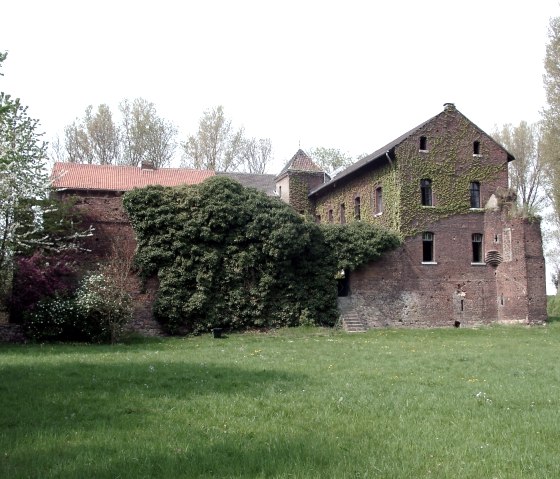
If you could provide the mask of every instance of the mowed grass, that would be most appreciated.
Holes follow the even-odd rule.
[[[331,478],[559,478],[560,470],[560,322],[543,327],[494,327],[475,329],[401,330],[386,329],[351,335],[344,332],[318,329],[281,330],[273,334],[234,334],[223,340],[204,337],[154,340],[113,346],[67,345],[0,345],[0,478],[101,478],[252,477]]]

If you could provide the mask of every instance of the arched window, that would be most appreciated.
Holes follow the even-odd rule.
[[[341,224],[345,224],[346,220],[345,215],[345,205],[343,202],[340,206],[340,222]]]
[[[429,179],[422,179],[420,183],[421,191],[421,204],[424,206],[432,206],[432,181]]]
[[[361,218],[361,201],[359,196],[357,196],[354,201],[354,219],[356,220],[360,220]]]
[[[470,207],[473,208],[480,208],[481,201],[480,200],[480,183],[475,181],[470,183]]]
[[[377,187],[375,191],[375,214],[381,214],[383,211],[382,187]]]

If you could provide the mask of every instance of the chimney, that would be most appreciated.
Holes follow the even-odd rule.
[[[444,111],[455,111],[456,109],[455,104],[453,103],[444,103]]]
[[[156,169],[153,163],[150,161],[143,160],[141,163],[140,168],[141,166],[141,170],[154,170]]]

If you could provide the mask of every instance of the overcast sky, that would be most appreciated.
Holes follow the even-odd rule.
[[[142,97],[155,103],[160,115],[178,125],[181,140],[196,130],[202,111],[221,104],[235,125],[244,127],[249,136],[272,138],[275,160],[269,171],[274,174],[301,147],[336,147],[355,155],[371,152],[440,111],[444,102],[454,102],[458,109],[488,133],[505,122],[536,121],[545,102],[542,81],[544,55],[550,17],[560,15],[558,0],[484,0],[289,1],[127,1],[121,0],[103,1],[12,0],[1,5],[0,49],[10,52],[0,79],[0,90],[21,98],[32,116],[39,119],[48,139],[59,133],[91,104],[108,103],[116,114],[118,103],[125,98]]]

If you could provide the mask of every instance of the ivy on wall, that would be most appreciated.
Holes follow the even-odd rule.
[[[124,204],[136,233],[138,241],[137,263],[144,275],[158,275],[160,284],[153,315],[171,332],[201,332],[213,327],[236,329],[259,327],[294,326],[300,322],[333,325],[338,315],[336,301],[336,260],[329,252],[321,231],[317,225],[308,222],[292,208],[281,201],[246,187],[226,177],[213,177],[198,185],[175,188],[154,186],[129,192],[124,197]]]
[[[499,186],[507,188],[507,153],[459,112],[445,112],[429,122],[395,148],[394,160],[336,186],[316,200],[316,214],[320,215],[323,223],[328,222],[328,211],[332,209],[334,222],[340,222],[340,205],[345,204],[347,223],[355,222],[354,207],[356,197],[360,197],[360,220],[389,228],[404,237],[412,236],[422,231],[429,225],[450,215],[471,213],[469,188],[472,181],[480,182],[487,191],[495,191]],[[422,206],[420,198],[420,179],[431,179],[435,206]],[[383,214],[375,215],[375,190],[381,186],[383,195]],[[427,137],[427,150],[420,152],[419,146],[421,136]],[[473,141],[479,141],[481,154],[473,155]]]

